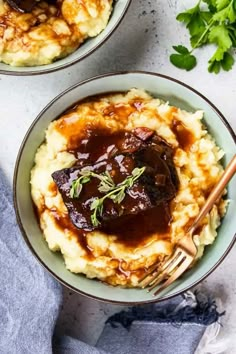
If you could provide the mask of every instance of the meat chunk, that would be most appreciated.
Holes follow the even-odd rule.
[[[129,217],[127,216],[140,214],[164,202],[168,202],[175,197],[178,186],[178,179],[172,159],[172,149],[162,140],[155,142],[154,136],[154,132],[148,131],[148,139],[145,138],[146,131],[140,135],[134,132],[133,139],[130,132],[128,135],[124,132],[124,138],[120,145],[120,135],[117,143],[109,137],[110,144],[115,145],[117,153],[114,155],[103,154],[104,159],[100,159],[96,154],[96,162],[81,166],[79,162],[73,167],[54,172],[52,176],[61,194],[73,224],[78,228],[86,230],[92,230],[96,228],[103,228],[115,221]],[[101,180],[98,176],[108,175],[115,187],[119,187],[124,180],[131,176],[135,168],[141,169],[144,168],[143,172],[132,185],[125,189],[125,194],[122,200],[118,201],[110,198],[104,198],[106,191],[100,189]],[[85,183],[80,186],[80,194],[76,197],[71,195],[72,183],[86,173],[91,175],[91,171],[95,174]],[[103,198],[102,209],[98,215],[99,223],[95,225],[92,217],[94,200]],[[130,145],[130,141],[135,141],[135,148],[129,148],[127,152],[127,145]]]
[[[154,131],[146,127],[137,127],[139,128],[135,128],[134,131],[135,136],[142,140],[143,141],[145,141],[149,139],[154,135]]]

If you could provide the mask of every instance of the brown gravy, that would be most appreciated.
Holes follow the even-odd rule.
[[[171,218],[169,207],[166,203],[166,205],[162,204],[137,215],[132,216],[128,218],[122,222],[118,221],[119,222],[113,221],[111,225],[101,230],[108,234],[112,234],[117,236],[117,242],[133,248],[144,245],[149,237],[157,233],[159,239],[169,239],[169,229]]]
[[[101,231],[111,235],[117,236],[117,242],[123,244],[128,247],[135,248],[144,244],[150,236],[156,234],[159,239],[168,239],[169,235],[171,219],[171,212],[169,203],[164,203],[137,215],[130,216],[122,220],[114,221],[103,229]],[[103,160],[117,151],[117,148],[122,141],[124,135],[124,131],[119,131],[111,134],[110,130],[102,128],[90,129],[81,133],[76,142],[76,149],[74,146],[68,152],[73,153],[77,160],[76,165],[82,166],[94,163],[99,159]],[[54,215],[58,227],[63,230],[68,229],[73,230],[73,233],[77,235],[78,241],[82,247],[86,250],[88,257],[93,257],[92,251],[88,246],[86,239],[86,231],[78,229],[73,225],[68,216],[61,217],[56,211]],[[128,116],[136,110],[140,111],[142,107],[142,99],[133,102],[132,105],[128,106],[122,104],[118,105],[111,105],[103,111],[104,115],[112,116],[116,115],[118,120],[126,121]],[[173,133],[175,134],[181,148],[188,151],[194,141],[194,135],[179,121],[173,118],[172,129]],[[74,129],[78,131],[79,127],[75,127],[73,123],[73,115],[70,117],[65,117],[57,127],[60,132],[69,139]],[[95,100],[103,96],[91,97],[79,102],[79,104],[90,101],[92,105]],[[64,114],[70,114],[77,109],[78,105],[76,105],[65,112]],[[116,181],[118,184],[120,181]]]
[[[194,142],[195,141],[194,136],[191,131],[190,131],[185,127],[183,123],[175,119],[174,119],[172,123],[172,130],[175,135],[180,147],[185,151],[189,149]]]
[[[107,129],[98,129],[94,131],[87,131],[87,137],[85,135],[78,145],[77,149],[69,150],[76,157],[77,161],[75,165],[80,167],[97,164],[102,167],[105,164],[113,179],[116,184],[121,182],[134,170],[133,161],[128,155],[120,160],[117,159],[123,156],[116,153],[120,152],[132,154],[134,150],[143,144],[141,139],[129,131],[120,131],[112,133]],[[167,238],[169,234],[169,227],[171,220],[171,215],[169,202],[162,202],[161,205],[154,206],[146,210],[134,215],[127,215],[112,220],[103,227],[101,231],[109,235],[113,235],[117,236],[117,242],[124,244],[128,247],[137,247],[145,244],[148,238],[155,234],[160,238]],[[72,200],[78,210],[81,209],[81,205],[98,194],[98,187],[99,181],[96,179],[92,179],[89,184],[85,186],[79,199]],[[155,139],[159,139],[157,135],[152,138],[153,133],[149,137],[150,129],[145,128],[141,135],[145,139],[147,135],[148,144],[154,144]],[[157,163],[159,173],[165,174],[163,167],[153,154],[149,157]],[[145,204],[145,195],[143,190],[137,190],[136,200],[141,198]],[[128,208],[133,208],[136,206],[131,207],[132,199],[127,195],[123,205]],[[111,157],[116,154],[115,163],[111,163]],[[81,239],[81,230],[78,229],[78,239]],[[64,219],[59,225],[61,229],[67,225],[63,225]],[[70,198],[64,195],[65,200],[70,203]],[[140,127],[136,133],[140,136]],[[70,172],[72,177],[74,172]],[[80,244],[84,246],[84,241]],[[154,145],[160,148],[162,146]],[[108,199],[105,203],[109,203]],[[163,153],[165,153],[164,146]]]
[[[67,214],[65,215],[60,214],[56,209],[50,209],[50,212],[53,214],[54,218],[57,228],[63,231],[64,232],[67,230],[72,231],[73,233],[77,238],[77,240],[82,248],[86,251],[86,255],[89,260],[93,259],[94,257],[92,251],[93,251],[88,245],[86,237],[87,234],[86,231],[76,228],[72,223],[69,218]]]

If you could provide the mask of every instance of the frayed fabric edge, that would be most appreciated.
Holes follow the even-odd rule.
[[[196,291],[194,293],[188,290],[182,297],[180,296],[171,303],[160,303],[148,305],[142,305],[133,307],[115,314],[105,322],[110,324],[113,328],[120,324],[128,330],[134,321],[149,321],[172,324],[174,326],[180,326],[184,323],[193,323],[205,326],[208,326],[214,323],[218,323],[219,319],[225,312],[218,312],[216,302],[208,296],[200,292]]]
[[[218,321],[213,323],[207,327],[201,340],[194,354],[220,354],[227,353],[229,348],[232,341],[227,334],[223,333],[222,332],[222,326]],[[217,304],[217,308],[221,309],[222,308],[222,304],[221,300],[218,298],[215,300]]]

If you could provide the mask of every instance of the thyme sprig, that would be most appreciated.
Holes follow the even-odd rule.
[[[119,204],[123,201],[125,197],[125,193],[127,189],[132,187],[137,179],[142,175],[145,169],[145,167],[141,167],[143,168],[135,168],[132,172],[130,176],[129,176],[123,181],[117,185],[110,189],[110,191],[101,198],[96,197],[93,201],[89,209],[94,211],[93,212],[91,216],[91,221],[93,225],[93,226],[97,227],[100,223],[98,217],[101,217],[103,212],[103,208],[104,202],[107,198],[111,199],[114,203]]]
[[[89,183],[91,178],[90,175],[82,175],[82,176],[72,182],[70,190],[70,197],[73,198],[78,198],[82,190],[83,186],[83,184]]]
[[[105,195],[100,198],[96,197],[90,206],[90,210],[93,211],[91,217],[91,221],[94,227],[99,226],[100,222],[98,218],[102,216],[104,202],[107,198],[111,199],[114,203],[119,204],[124,200],[126,191],[127,189],[132,187],[137,179],[142,175],[145,170],[145,167],[140,168],[136,168],[132,171],[131,175],[127,177],[124,181],[116,185],[113,180],[109,172],[107,171],[101,174],[96,173],[85,169],[80,171],[81,176],[72,182],[70,190],[70,198],[79,198],[84,184],[90,182],[92,177],[100,179],[98,189],[100,193],[105,193]]]
[[[83,184],[85,184],[91,181],[91,177],[99,178],[100,182],[98,189],[101,193],[110,191],[111,189],[115,187],[115,184],[109,172],[107,171],[101,174],[98,174],[92,171],[85,169],[84,169],[79,172],[81,176],[77,179],[73,180],[70,188],[70,197],[73,198],[79,198],[81,192],[83,187]]]

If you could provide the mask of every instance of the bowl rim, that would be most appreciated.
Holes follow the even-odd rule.
[[[236,146],[236,135],[227,120],[217,107],[206,97],[198,91],[187,84],[177,79],[158,73],[146,71],[119,71],[121,72],[108,73],[96,76],[82,81],[68,88],[59,94],[44,107],[31,124],[26,133],[20,146],[15,163],[13,179],[13,201],[16,218],[19,227],[24,240],[34,256],[45,269],[61,284],[69,289],[74,291],[79,294],[87,297],[91,299],[106,303],[129,306],[134,305],[148,304],[155,303],[170,299],[187,291],[197,285],[209,276],[223,261],[229,253],[236,241],[236,232],[234,235],[225,252],[221,256],[214,266],[209,269],[202,277],[183,289],[175,292],[170,295],[166,295],[161,298],[156,298],[149,300],[129,302],[130,301],[124,301],[112,300],[89,294],[69,284],[59,276],[51,269],[50,269],[38,255],[31,244],[25,231],[20,216],[17,203],[17,187],[16,189],[17,182],[18,170],[22,153],[29,137],[35,125],[49,108],[63,96],[74,89],[87,83],[107,77],[134,74],[149,75],[159,77],[176,83],[183,86],[202,98],[215,112],[221,120],[232,137]]]
[[[101,41],[80,57],[72,60],[66,63],[59,65],[58,67],[47,69],[47,64],[45,65],[41,65],[41,66],[40,70],[36,71],[34,71],[34,69],[27,71],[8,70],[0,69],[0,75],[19,76],[33,76],[47,74],[61,70],[62,70],[71,66],[81,61],[89,56],[96,50],[99,48],[108,41],[108,40],[111,36],[117,29],[124,18],[131,4],[132,0],[126,0],[126,3],[124,8],[118,20],[115,24],[113,28],[110,29],[110,30]],[[6,66],[10,66],[10,65],[3,63],[0,62],[0,64],[5,64]],[[20,67],[23,68],[29,68],[27,67]],[[69,54],[67,57],[71,55]],[[75,49],[78,50],[79,48]],[[60,61],[60,59],[57,60]]]

